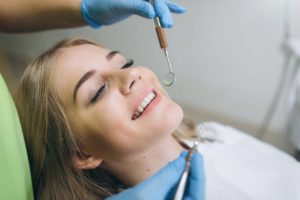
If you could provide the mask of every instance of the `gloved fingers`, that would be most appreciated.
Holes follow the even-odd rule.
[[[170,28],[173,27],[173,18],[169,9],[167,5],[165,0],[154,0],[154,9],[156,13],[156,14],[160,19],[160,20],[162,27],[166,28]]]
[[[149,2],[142,0],[132,0],[132,5],[131,4],[127,4],[132,6],[129,6],[130,12],[128,14],[132,14],[131,12],[134,12],[132,13],[143,17],[146,18],[152,19],[153,18],[157,15],[156,14],[153,7],[152,6]]]
[[[178,4],[168,0],[166,0],[166,3],[170,11],[174,13],[181,14],[179,13],[184,13],[186,10],[184,7]]]
[[[204,170],[203,159],[199,152],[194,152],[193,155],[191,165],[190,172],[187,185],[187,192],[185,200],[191,199],[192,200],[204,200],[205,198],[205,175]]]
[[[201,179],[201,181],[204,177],[204,171],[203,158],[201,154],[199,152],[195,151],[192,156],[192,157],[191,165],[190,174],[193,179]]]

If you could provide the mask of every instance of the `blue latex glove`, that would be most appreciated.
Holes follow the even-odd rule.
[[[185,10],[185,8],[179,5],[167,0],[153,0],[154,7],[146,0],[82,0],[81,7],[82,16],[89,25],[95,28],[97,28],[103,25],[110,25],[125,19],[131,15],[135,14],[143,17],[151,19],[157,16],[160,18],[161,24],[164,28],[171,28],[173,25],[173,20],[171,12],[178,13],[183,13]]]
[[[171,162],[157,173],[153,176],[143,182],[116,195],[110,197],[106,200],[168,200],[173,198],[178,184],[185,167],[185,158],[187,154],[187,151],[184,151],[177,159]],[[205,200],[205,182],[203,166],[203,161],[201,155],[197,152],[193,154],[190,173],[185,194],[184,196],[184,200]]]

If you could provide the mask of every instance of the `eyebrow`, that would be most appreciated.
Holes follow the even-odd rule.
[[[77,93],[81,85],[85,82],[96,73],[96,70],[91,70],[87,72],[79,79],[79,80],[76,85],[74,89],[73,96],[74,105],[76,103],[76,99]],[[115,55],[121,53],[118,51],[112,51],[110,52],[106,55],[106,59],[109,60],[111,60]]]
[[[77,83],[74,90],[73,97],[74,103],[76,103],[76,95],[78,90],[82,84],[86,81],[92,76],[94,75],[96,71],[95,70],[91,70],[87,72],[80,78],[80,79]]]
[[[118,51],[112,51],[108,53],[106,57],[108,59],[106,60],[111,60],[116,54],[120,54],[120,52]]]

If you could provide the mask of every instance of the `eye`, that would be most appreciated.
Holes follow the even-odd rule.
[[[95,103],[99,97],[103,94],[104,90],[105,90],[106,84],[103,85],[97,90],[95,94],[90,101],[90,103]],[[129,59],[121,68],[122,69],[128,68],[132,66],[134,62],[134,60],[133,59]]]
[[[132,66],[134,64],[134,60],[132,59],[131,59],[127,60],[127,62],[120,68],[123,69],[128,68]]]
[[[105,89],[106,85],[105,83],[104,85],[103,85],[98,89],[96,93],[90,101],[90,103],[95,103],[98,98],[102,95]]]

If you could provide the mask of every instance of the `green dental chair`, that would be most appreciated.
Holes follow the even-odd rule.
[[[27,155],[24,141],[21,127],[17,113],[14,104],[4,81],[0,73],[0,200],[33,200],[32,184],[31,181],[30,170]]]

